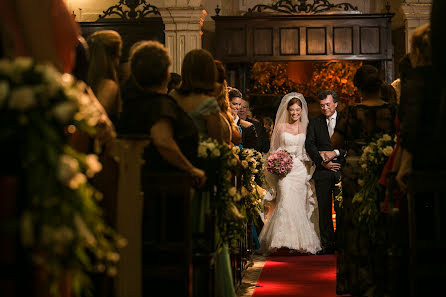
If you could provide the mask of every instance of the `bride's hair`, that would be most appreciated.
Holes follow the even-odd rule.
[[[290,99],[287,105],[287,109],[293,105],[297,103],[302,109],[302,103],[300,99],[296,97],[295,97],[291,99]]]

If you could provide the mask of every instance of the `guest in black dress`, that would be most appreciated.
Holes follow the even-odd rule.
[[[342,184],[342,207],[337,214],[336,246],[338,251],[337,262],[337,281],[336,290],[337,294],[350,294],[354,296],[382,296],[383,288],[378,285],[383,277],[378,264],[383,264],[376,252],[377,247],[376,242],[369,238],[368,226],[357,223],[358,204],[351,201],[361,187],[358,182],[361,172],[360,158],[363,146],[368,144],[376,137],[386,133],[393,136],[395,132],[394,122],[397,111],[396,105],[388,103],[381,99],[380,89],[382,85],[378,70],[370,65],[364,65],[358,69],[354,77],[354,84],[359,90],[361,97],[361,103],[349,106],[343,110],[337,123],[331,141],[334,149],[345,149],[349,152],[346,157],[346,164],[341,168]],[[377,205],[381,201],[376,201]]]
[[[159,173],[177,171],[183,171],[192,175],[196,180],[198,184],[203,184],[205,177],[204,172],[193,165],[197,157],[198,135],[192,120],[181,108],[174,99],[167,95],[167,86],[169,78],[168,68],[171,62],[167,51],[162,44],[152,41],[141,43],[130,58],[131,76],[123,90],[123,108],[117,129],[120,134],[144,134],[149,136],[152,143],[144,152],[144,158],[146,162],[143,167],[143,178],[145,173]]]

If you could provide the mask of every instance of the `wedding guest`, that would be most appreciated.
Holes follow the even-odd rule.
[[[337,265],[336,294],[350,294],[356,296],[383,296],[382,276],[379,272],[384,269],[381,254],[377,253],[378,246],[375,241],[370,238],[369,228],[374,228],[363,223],[358,223],[357,216],[361,215],[359,211],[360,203],[353,202],[353,197],[361,189],[357,179],[361,177],[361,170],[360,158],[363,146],[369,144],[376,136],[384,134],[394,135],[395,131],[394,123],[397,110],[396,105],[385,102],[380,95],[380,89],[382,85],[382,81],[376,68],[370,65],[363,65],[355,73],[353,81],[361,96],[361,102],[347,107],[343,111],[338,120],[331,141],[334,149],[347,149],[346,164],[341,168],[342,184],[342,207],[337,215],[337,224],[340,232],[336,231]],[[385,197],[378,197],[377,206]]]
[[[216,96],[217,102],[220,108],[220,114],[222,122],[222,136],[226,143],[234,145],[239,145],[241,142],[241,135],[240,131],[236,125],[229,106],[228,92],[228,88],[226,78],[226,74],[225,69],[222,62],[218,60],[214,60],[217,67],[218,75],[216,91]]]
[[[183,60],[181,72],[182,81],[179,88],[171,91],[170,94],[189,115],[193,120],[198,130],[200,137],[205,138],[211,137],[223,143],[220,115],[220,109],[214,94],[218,73],[213,57],[207,50],[201,49],[194,49],[187,53]]]
[[[121,104],[121,98],[118,75],[119,65],[119,60],[121,55],[122,45],[122,40],[120,34],[112,30],[104,30],[100,31],[97,31],[90,35],[87,40],[89,49],[90,59],[88,71],[87,83],[92,89],[114,123],[115,123],[119,115]]]
[[[240,119],[248,122],[254,125],[256,131],[257,139],[257,143],[256,148],[259,152],[263,153],[267,153],[269,151],[270,143],[269,138],[264,127],[262,123],[257,120],[252,118],[252,115],[249,102],[247,100],[243,99],[241,101],[241,105],[238,114]],[[249,114],[251,114],[251,117],[249,117]]]
[[[168,68],[171,63],[171,58],[163,45],[155,41],[146,41],[141,44],[130,57],[131,77],[123,91],[123,110],[117,126],[118,133],[131,134],[139,133],[149,135],[153,144],[145,150],[144,155],[146,162],[143,167],[143,175],[160,172],[179,171],[187,172],[195,179],[197,186],[202,186],[206,179],[204,172],[193,165],[196,159],[198,138],[197,131],[192,121],[174,99],[167,95],[167,87],[169,76]]]
[[[263,117],[262,120],[264,126],[267,134],[269,138],[270,141],[271,139],[272,133],[274,125],[274,124],[273,120],[269,117]]]
[[[0,22],[4,24],[3,28],[5,37],[12,42],[12,48],[4,48],[6,55],[11,57],[24,56],[29,56],[40,62],[48,62],[55,66],[60,72],[71,72],[74,63],[75,49],[80,31],[78,24],[74,21],[63,0],[46,0],[38,1],[17,0],[13,1],[0,1]]]
[[[257,136],[255,128],[253,124],[244,120],[240,118],[238,114],[241,108],[242,100],[242,94],[238,89],[230,87],[228,94],[229,99],[230,103],[230,107],[234,118],[234,121],[239,128],[241,132],[242,137],[241,146],[247,148],[257,149]]]
[[[181,84],[181,79],[182,79],[180,74],[173,72],[171,72],[169,76],[168,89],[168,94],[173,90],[179,88]]]

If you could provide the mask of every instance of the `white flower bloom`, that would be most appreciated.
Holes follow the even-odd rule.
[[[71,179],[78,173],[79,173],[79,164],[77,160],[69,155],[64,154],[59,157],[59,166],[57,175],[59,179],[63,184],[67,185],[69,184]]]
[[[364,162],[361,166],[361,168],[365,169],[366,167],[367,169],[367,164],[365,163]]]
[[[13,90],[12,89],[9,105],[10,108],[19,110],[24,111],[36,105],[36,101],[35,96],[33,90],[29,87],[19,87]]]
[[[114,252],[111,252],[107,253],[106,257],[108,261],[114,262],[118,262],[120,258],[120,255],[118,253]]]
[[[201,158],[207,158],[207,148],[204,146],[200,145],[198,149],[198,156]]]
[[[391,155],[393,151],[393,147],[389,146],[387,146],[383,149],[383,153],[385,156],[389,156]]]
[[[392,139],[390,135],[386,134],[385,134],[380,138],[384,141],[391,141],[391,139]]]
[[[215,157],[219,157],[221,154],[219,149],[217,148],[216,148],[212,150],[212,156]]]
[[[29,57],[17,57],[14,62],[14,65],[18,71],[22,72],[30,69],[33,63],[33,60]]]
[[[68,73],[64,73],[63,75],[62,73],[61,80],[62,84],[66,87],[69,87],[73,85],[75,81],[73,76],[72,75]]]
[[[77,104],[73,102],[67,101],[66,101],[57,105],[53,108],[52,112],[55,118],[61,123],[66,123],[71,119],[72,119],[77,110]]]
[[[87,182],[87,178],[84,174],[80,173],[77,173],[69,182],[68,186],[72,189],[78,189],[80,185],[84,184]]]
[[[215,144],[212,142],[208,142],[207,144],[206,142],[206,147],[210,150],[212,151],[213,150],[216,148]]]
[[[245,160],[241,161],[241,163],[242,167],[246,169],[246,167],[247,169],[249,165],[247,161]]]
[[[229,195],[234,196],[236,195],[237,191],[236,187],[231,187],[228,191]]]
[[[358,179],[358,185],[363,186],[364,185],[364,181],[362,179]]]
[[[1,81],[0,84],[0,107],[2,106],[5,100],[6,99],[9,92],[9,84],[5,81]]]
[[[232,148],[232,152],[237,155],[238,153],[239,155],[240,150],[241,149],[237,146],[235,146]]]
[[[238,162],[239,161],[235,158],[232,158],[231,161],[231,165],[233,166],[237,166]]]
[[[102,165],[99,160],[97,155],[93,154],[88,154],[86,157],[86,164],[87,168],[86,173],[89,178],[93,177],[95,174],[102,170]]]

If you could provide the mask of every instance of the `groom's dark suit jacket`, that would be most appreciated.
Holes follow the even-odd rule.
[[[321,165],[323,161],[322,157],[320,156],[319,151],[332,151],[328,129],[325,116],[322,113],[321,115],[311,118],[308,125],[305,146],[306,150],[309,155],[311,159],[316,165],[316,170],[313,175],[314,179],[328,175],[333,172]],[[340,155],[335,159],[331,162],[337,162],[342,164],[345,160],[346,150],[339,149]],[[338,119],[339,117],[339,111],[338,113]]]

